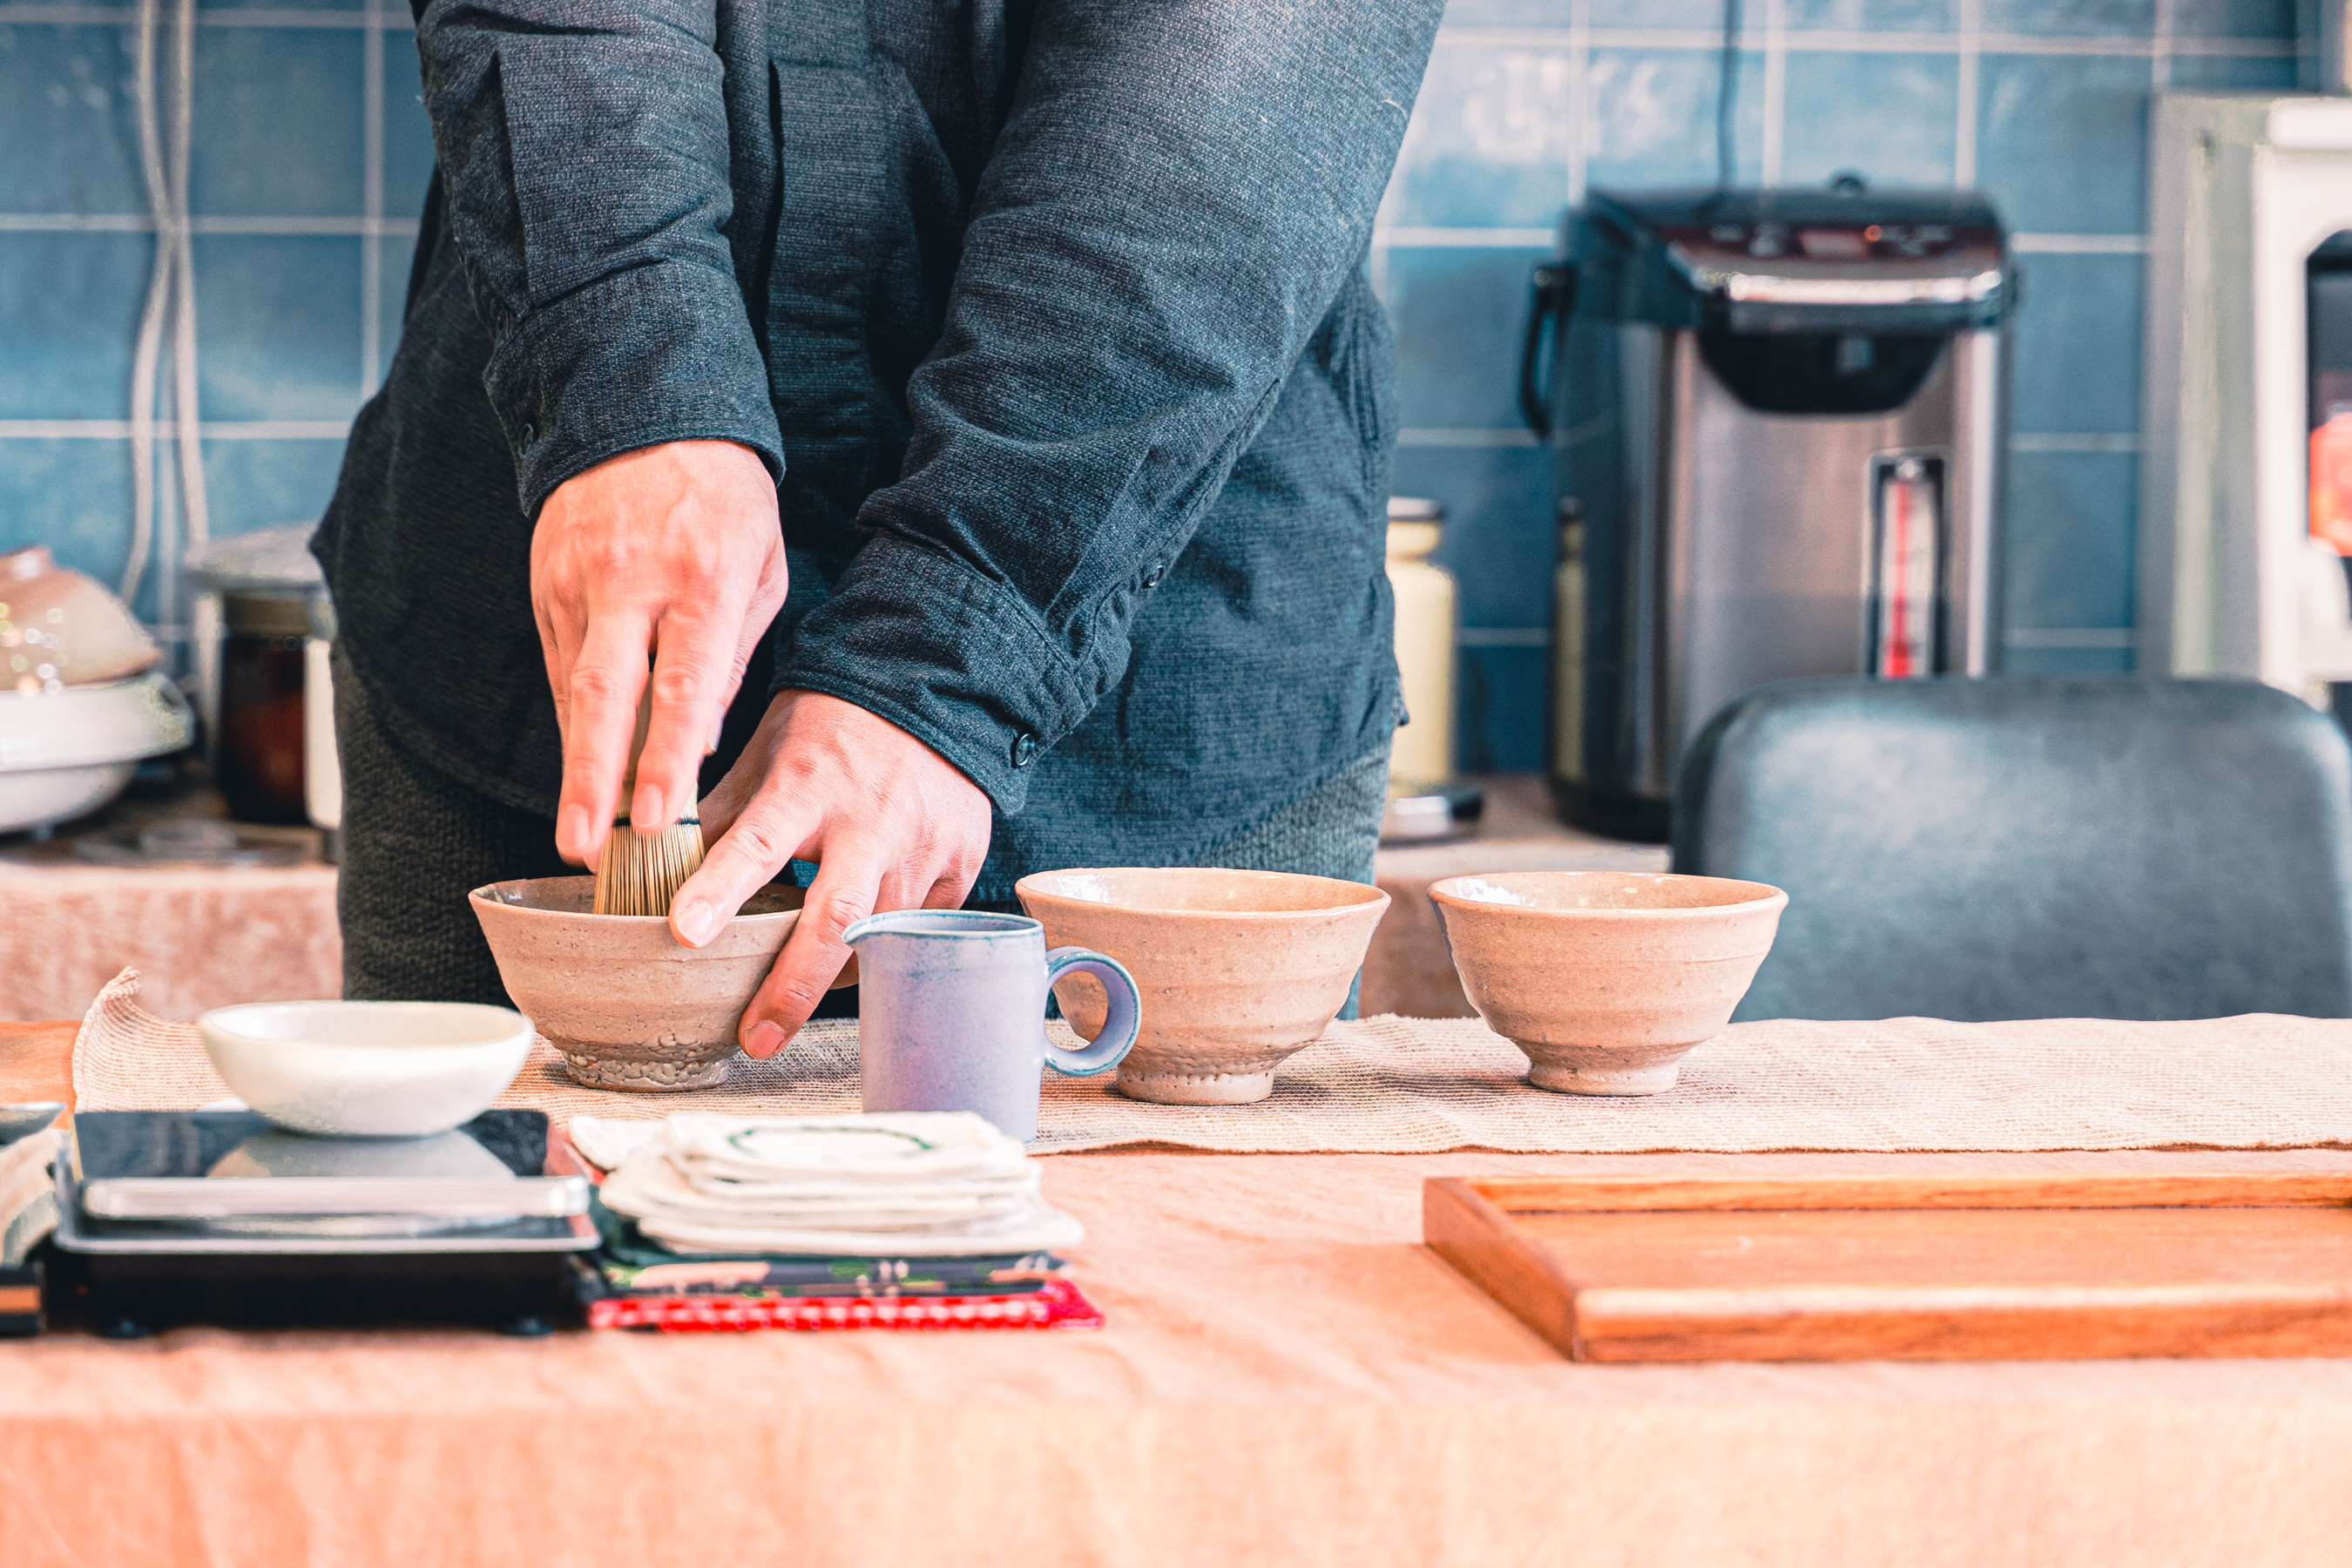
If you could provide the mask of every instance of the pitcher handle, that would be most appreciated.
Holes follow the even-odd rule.
[[[1116,1068],[1134,1046],[1140,1027],[1140,993],[1130,974],[1117,960],[1099,952],[1077,947],[1061,947],[1046,953],[1046,974],[1049,986],[1067,973],[1092,973],[1103,985],[1108,1004],[1103,1027],[1086,1048],[1074,1050],[1046,1040],[1045,1065],[1066,1076],[1096,1076]]]

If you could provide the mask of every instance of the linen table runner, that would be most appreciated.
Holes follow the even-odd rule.
[[[1526,1058],[1477,1020],[1385,1017],[1339,1024],[1278,1069],[1271,1100],[1238,1107],[1173,1107],[1129,1101],[1111,1091],[1111,1079],[1045,1078],[1037,1154],[1152,1143],[1224,1152],[1433,1152],[1465,1147],[1527,1152],[2028,1151],[2352,1147],[2352,1022],[2257,1015],[2193,1023],[2069,1019],[1969,1025],[1915,1018],[1869,1022],[1770,1021],[1737,1025],[1686,1057],[1679,1087],[1649,1098],[1557,1095],[1525,1083]],[[856,1023],[815,1021],[768,1063],[738,1058],[723,1087],[650,1096],[576,1086],[544,1039],[499,1105],[544,1110],[552,1117],[656,1118],[686,1110],[746,1115],[856,1111],[859,1103]],[[72,1077],[81,1110],[189,1109],[231,1094],[212,1069],[194,1026],[158,1020],[136,1005],[137,971],[124,970],[93,1002],[75,1045]]]

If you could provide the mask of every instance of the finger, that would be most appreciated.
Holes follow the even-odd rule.
[[[780,521],[772,548],[761,563],[751,602],[752,613],[748,624],[755,634],[762,634],[781,612],[788,595],[790,574],[787,552],[783,546]]]
[[[734,686],[730,629],[740,626],[743,609],[740,593],[728,593],[704,615],[672,611],[661,620],[652,679],[651,720],[637,766],[630,815],[641,832],[655,831],[691,814],[697,795],[696,783],[706,744]]]
[[[916,874],[893,868],[905,864],[902,858],[893,858],[887,861],[873,900],[874,910],[883,912],[925,908],[924,900],[934,879],[927,874]]]
[[[611,826],[628,765],[639,699],[646,682],[649,628],[642,617],[614,614],[591,624],[565,685],[571,715],[558,816],[557,846],[561,855],[587,865]]]
[[[767,623],[761,618],[763,613],[756,599],[744,620],[725,686],[706,740],[706,756],[719,750],[723,731],[768,630]],[[762,710],[761,724],[771,716],[769,710]],[[769,710],[773,708],[772,693],[769,699]]]
[[[982,815],[948,847],[941,864],[934,870],[935,882],[926,898],[944,898],[944,902],[926,907],[961,908],[971,890],[984,865],[991,840],[990,821]]]
[[[576,605],[559,601],[543,601],[534,595],[533,610],[558,725],[560,742],[568,738],[570,719],[569,681],[586,625]]]
[[[772,1056],[804,1024],[852,953],[842,933],[875,910],[887,861],[859,847],[835,843],[825,846],[825,856],[803,910],[781,954],[745,1012],[740,1037],[746,1053],[761,1060]]]
[[[698,811],[706,845],[716,845],[751,804],[766,777],[776,750],[775,732],[782,719],[772,704],[752,734],[734,765],[700,803]]]
[[[707,850],[717,844],[740,816],[762,779],[761,758],[756,756],[749,746],[743,756],[698,804],[698,813]]]
[[[759,889],[810,843],[821,819],[817,811],[781,787],[763,787],[743,812],[709,848],[701,867],[681,886],[672,901],[670,927],[674,939],[689,947],[700,947]]]
[[[787,557],[780,540],[761,565],[757,581],[749,596],[735,651],[734,672],[739,686],[751,662],[781,612],[790,586]]]
[[[719,751],[724,729],[755,658],[759,655],[782,604],[788,584],[784,552],[779,545],[761,569],[760,579],[742,620],[726,686],[718,703],[706,742],[706,754]]]
[[[555,564],[555,530],[552,518],[542,516],[542,526],[534,531],[530,564],[530,595],[561,737],[568,733],[569,706],[567,690],[570,672],[584,633],[586,618],[579,584]]]

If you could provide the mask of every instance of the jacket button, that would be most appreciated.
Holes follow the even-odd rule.
[[[1147,589],[1156,588],[1165,577],[1166,570],[1164,565],[1155,564],[1147,572],[1142,580],[1142,586]]]
[[[1025,767],[1033,762],[1036,752],[1036,742],[1034,735],[1023,731],[1014,741],[1012,750],[1012,764],[1017,768]]]

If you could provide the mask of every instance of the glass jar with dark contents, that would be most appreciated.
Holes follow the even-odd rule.
[[[224,595],[223,612],[227,632],[221,647],[216,782],[233,819],[258,824],[296,825],[306,823],[304,722],[305,644],[310,626],[306,599],[233,593]]]

